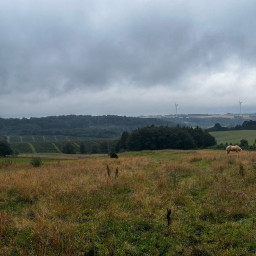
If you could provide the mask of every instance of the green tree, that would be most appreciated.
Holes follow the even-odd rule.
[[[127,140],[129,136],[129,133],[126,131],[125,130],[122,134],[122,135],[118,143],[118,151],[125,151],[127,148]]]
[[[67,143],[66,143],[62,150],[63,153],[68,154],[76,154],[76,149],[73,143],[69,142]]]
[[[79,150],[81,154],[85,154],[86,152],[86,148],[84,143],[82,141],[79,146]]]
[[[240,141],[240,147],[247,149],[249,146],[248,140],[244,139],[243,139],[241,140]]]
[[[216,141],[215,137],[214,137],[208,133],[209,132],[205,130],[203,133],[203,147],[207,147],[216,145],[217,142]]]
[[[101,142],[99,148],[100,146],[100,153],[109,153],[109,146],[107,141],[103,141]]]
[[[179,131],[177,135],[176,144],[176,148],[179,149],[192,149],[196,147],[195,141],[191,134],[189,132],[185,131]]]
[[[11,155],[13,152],[9,143],[5,141],[0,141],[0,156],[2,157],[6,157],[7,155]]]
[[[91,152],[92,154],[96,154],[99,153],[100,149],[99,151],[99,145],[96,143],[92,145],[91,148]]]

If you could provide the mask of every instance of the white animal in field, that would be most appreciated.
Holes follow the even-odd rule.
[[[234,145],[230,145],[226,147],[227,154],[231,153],[230,152],[230,151],[234,151],[238,153],[243,150],[241,149],[242,148],[237,145],[233,146]]]

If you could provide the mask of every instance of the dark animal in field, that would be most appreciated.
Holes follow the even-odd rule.
[[[237,145],[234,146],[230,145],[226,147],[227,154],[228,154],[232,151],[234,151],[238,153],[243,150],[241,149],[242,148]]]
[[[115,153],[110,153],[110,158],[118,158],[118,155]]]

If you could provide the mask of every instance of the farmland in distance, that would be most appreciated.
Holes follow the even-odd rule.
[[[240,143],[240,140],[245,139],[249,142],[249,145],[251,145],[255,142],[256,136],[256,130],[231,130],[229,131],[222,131],[210,132],[211,135],[214,136],[217,142],[217,144],[223,143],[224,145],[227,141],[227,143],[238,144]]]

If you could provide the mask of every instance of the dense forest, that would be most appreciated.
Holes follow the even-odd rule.
[[[148,150],[171,149],[185,149],[204,148],[215,145],[216,141],[214,137],[209,134],[208,131],[202,129],[198,127],[194,128],[188,127],[179,127],[181,126],[171,127],[163,126],[157,127],[152,125],[144,128],[139,128],[135,130],[130,133],[125,131],[118,142],[116,147],[117,151],[124,151],[128,150],[131,151]]]
[[[173,122],[167,120],[163,120],[155,118],[147,118],[131,117],[110,115],[102,116],[78,115],[69,115],[65,116],[54,116],[37,118],[33,117],[29,118],[12,118],[8,119],[0,118],[0,132],[1,136],[18,135],[16,136],[33,135],[51,135],[93,138],[110,138],[119,137],[124,130],[130,131],[136,128],[151,125],[167,125],[174,126]]]

